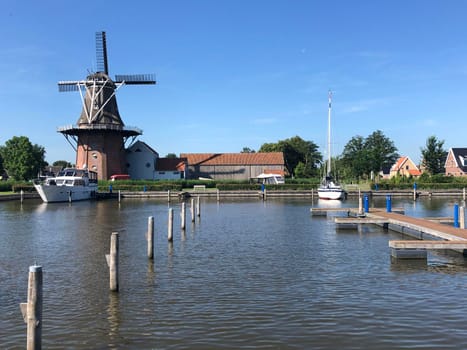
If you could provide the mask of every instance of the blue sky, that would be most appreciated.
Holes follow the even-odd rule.
[[[297,136],[315,142],[325,155],[327,119],[327,95],[330,88],[333,92],[333,155],[338,155],[349,140],[356,135],[366,136],[379,129],[394,142],[400,154],[409,156],[418,164],[421,149],[432,134],[445,142],[445,147],[467,147],[465,123],[467,112],[467,28],[465,21],[467,2],[462,0],[322,1],[229,0],[113,1],[4,0],[0,5],[1,48],[0,53],[0,145],[14,136],[28,136],[31,142],[46,147],[46,161],[62,160],[75,161],[74,151],[63,136],[56,132],[57,127],[76,123],[82,109],[78,92],[58,93],[57,81],[82,79],[96,67],[94,32],[106,30],[110,74],[156,73],[158,84],[154,86],[125,86],[118,91],[117,99],[120,112],[126,125],[140,127],[144,132],[140,138],[164,156],[168,153],[240,152],[245,146],[257,150],[262,144]]]

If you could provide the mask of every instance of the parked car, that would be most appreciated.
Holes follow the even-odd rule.
[[[111,182],[112,181],[121,180],[128,180],[130,179],[130,175],[126,174],[115,174],[110,177]]]

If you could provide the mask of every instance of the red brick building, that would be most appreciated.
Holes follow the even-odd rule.
[[[467,176],[467,148],[451,148],[448,153],[445,164],[445,176]]]

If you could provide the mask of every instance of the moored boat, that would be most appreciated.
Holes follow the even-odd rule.
[[[34,181],[34,187],[44,202],[48,203],[53,202],[61,202],[87,200],[96,197],[98,187],[97,180],[97,173],[83,169],[67,168],[59,172],[58,176],[46,178],[44,181]]]
[[[347,194],[345,190],[341,186],[338,182],[333,179],[331,167],[331,110],[331,106],[332,94],[333,93],[329,92],[328,101],[329,99],[328,112],[328,124],[327,151],[328,157],[326,167],[326,173],[321,184],[318,189],[318,197],[321,199],[336,200],[345,199]]]

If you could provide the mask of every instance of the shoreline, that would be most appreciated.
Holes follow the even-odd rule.
[[[192,197],[215,198],[263,198],[263,192],[255,190],[221,191],[210,189],[205,190],[189,191],[124,191],[120,192],[120,198],[154,198],[187,199]],[[414,190],[379,190],[359,191],[353,190],[347,191],[348,197],[357,197],[360,195],[367,195],[371,197],[381,197],[390,195],[394,197],[414,197]],[[265,192],[266,197],[275,198],[318,198],[317,189],[311,190],[269,190]],[[457,189],[455,190],[424,190],[416,191],[416,197],[464,197],[465,193],[463,189]],[[37,193],[24,193],[23,195],[17,194],[0,195],[0,201],[8,201],[21,200],[21,195],[23,200],[36,199],[41,199]],[[105,192],[100,192],[96,195],[98,200],[107,199],[115,199],[119,197],[119,193],[114,191],[113,193]]]

